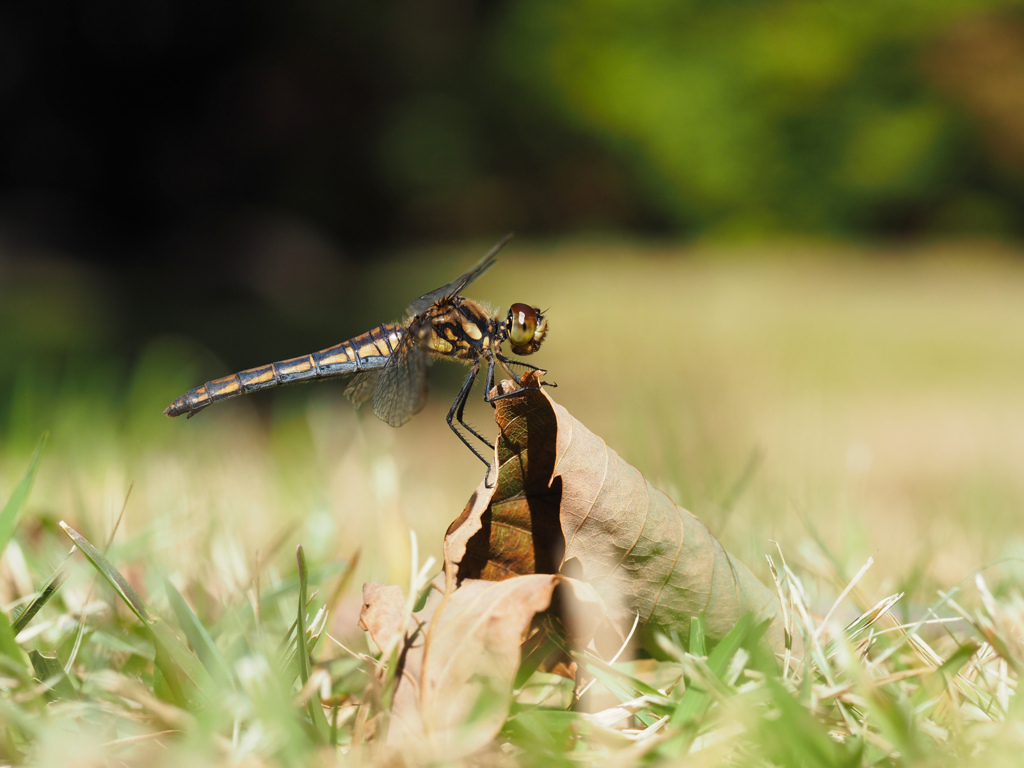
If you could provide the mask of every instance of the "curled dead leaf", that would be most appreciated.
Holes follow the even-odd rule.
[[[772,620],[766,636],[772,649],[781,654],[786,642],[777,593],[763,585],[744,564],[731,557],[701,521],[656,489],[639,472],[539,388],[536,376],[523,376],[528,389],[519,396],[498,401],[495,416],[501,432],[498,448],[498,480],[490,490],[482,483],[459,519],[450,527],[445,541],[446,564],[457,584],[466,578],[500,578],[534,572],[573,574],[597,588],[623,633],[637,617],[644,639],[659,631],[686,638],[691,620],[704,610],[707,638],[712,642],[724,636],[744,613]]]

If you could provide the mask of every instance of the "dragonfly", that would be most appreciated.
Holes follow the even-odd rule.
[[[447,425],[488,468],[491,464],[469,440],[469,434],[493,450],[493,444],[463,420],[468,396],[482,368],[486,366],[485,401],[490,403],[522,393],[522,380],[513,370],[513,366],[546,374],[545,370],[503,354],[502,346],[507,340],[514,355],[531,355],[539,349],[547,334],[548,320],[539,308],[523,303],[512,304],[503,320],[498,313],[491,314],[480,304],[459,294],[495,264],[499,250],[512,238],[510,234],[497,243],[477,264],[451,283],[424,294],[409,304],[404,323],[387,323],[321,351],[243,370],[191,389],[165,409],[166,416],[192,416],[216,402],[284,384],[348,377],[344,395],[357,407],[372,397],[373,414],[393,427],[399,427],[424,408],[427,397],[427,368],[434,358],[452,360],[472,366],[446,417]],[[519,388],[491,396],[497,366],[510,376]]]

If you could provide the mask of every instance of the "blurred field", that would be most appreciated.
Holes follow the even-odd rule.
[[[874,597],[905,588],[924,601],[997,559],[1024,555],[1019,518],[1024,499],[1024,260],[1003,248],[965,243],[893,251],[809,244],[733,249],[596,241],[514,242],[469,294],[501,308],[516,300],[538,304],[550,313],[550,339],[533,361],[550,369],[553,396],[672,497],[704,519],[730,549],[766,578],[763,556],[778,543],[791,562],[827,576],[834,566],[848,578],[870,555],[877,561],[863,588]],[[47,383],[28,359],[10,390],[0,464],[0,498],[6,498],[22,473],[41,427],[52,434],[28,509],[27,531],[40,531],[32,521],[63,519],[103,541],[134,483],[112,554],[114,562],[137,565],[141,580],[162,570],[190,581],[208,571],[219,588],[246,590],[257,557],[290,571],[297,542],[319,563],[364,551],[356,581],[408,582],[409,528],[417,532],[421,556],[440,557],[441,537],[482,478],[483,468],[447,429],[443,418],[464,370],[452,365],[434,366],[431,400],[425,412],[398,431],[350,408],[339,385],[323,384],[230,401],[186,422],[161,416],[166,403],[189,387],[230,371],[204,351],[199,330],[193,339],[157,339],[137,361],[104,361],[109,369],[68,368],[59,381]],[[411,259],[380,320],[397,317],[407,299],[459,272],[480,250],[467,246]],[[317,343],[300,338],[252,364],[313,350]],[[50,335],[82,331],[71,300],[67,314]],[[469,420],[488,425],[488,409],[476,403]],[[997,584],[1016,566],[1002,564],[987,574]],[[836,560],[831,565],[814,542],[819,537]],[[67,550],[55,533],[54,554]]]

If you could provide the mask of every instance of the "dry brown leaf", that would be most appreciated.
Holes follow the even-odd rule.
[[[775,652],[783,652],[785,640],[777,594],[763,585],[747,567],[730,556],[702,522],[649,483],[601,440],[537,387],[536,377],[523,377],[531,390],[497,402],[499,476],[494,488],[480,487],[446,537],[445,555],[456,582],[466,578],[505,578],[513,574],[556,571],[584,579],[605,599],[622,633],[638,618],[644,638],[657,631],[672,632],[685,639],[692,619],[702,610],[706,612],[706,635],[712,642],[723,637],[743,614],[751,611],[760,618],[773,619],[766,638]]]
[[[363,604],[359,621],[360,628],[369,633],[374,642],[381,651],[394,647],[398,634],[404,630],[406,602],[400,587],[366,582],[363,586]]]
[[[526,429],[528,413],[535,411],[533,394],[498,400],[497,418],[502,432],[497,445],[498,469],[496,487],[488,489],[485,482],[479,487],[459,518],[450,525],[444,542],[446,563],[458,564],[458,579],[472,578],[499,580],[517,575],[558,572],[563,561],[564,543],[559,517],[561,494],[560,481],[552,482],[551,470],[555,456],[555,442],[553,429]],[[488,475],[495,475],[493,466]]]
[[[602,602],[591,587],[557,575],[538,574],[497,581],[465,580],[458,589],[445,596],[436,589],[424,609],[413,616],[405,630],[405,646],[399,658],[398,682],[392,702],[388,745],[405,749],[413,747],[436,758],[452,759],[478,750],[492,740],[507,718],[512,692],[512,682],[520,662],[520,648],[535,616],[548,608],[558,585],[569,585],[576,601],[588,604],[587,613],[594,618],[603,614]],[[405,602],[388,587],[366,585],[361,623],[366,627],[389,626],[394,607]]]

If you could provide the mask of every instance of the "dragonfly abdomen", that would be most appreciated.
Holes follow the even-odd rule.
[[[216,402],[244,394],[285,384],[343,376],[359,372],[383,368],[404,334],[404,329],[394,324],[382,324],[373,330],[329,348],[306,355],[256,367],[208,382],[187,392],[172,403],[164,412],[169,416],[192,415]]]

